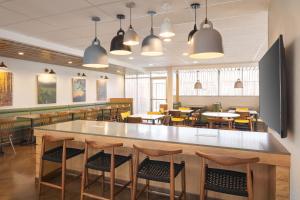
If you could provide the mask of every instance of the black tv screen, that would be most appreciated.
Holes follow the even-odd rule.
[[[287,137],[287,130],[286,123],[287,119],[286,100],[286,85],[285,52],[282,35],[281,35],[266,53],[259,62],[259,98],[260,116],[267,125],[281,135],[282,139],[283,138]]]

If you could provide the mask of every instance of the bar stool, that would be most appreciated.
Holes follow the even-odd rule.
[[[70,141],[74,139],[71,137],[55,137],[47,135],[46,135],[42,137],[41,151],[40,164],[39,177],[39,181],[38,194],[40,199],[41,188],[41,184],[42,185],[54,188],[61,190],[61,200],[64,200],[65,196],[65,186],[66,166],[66,162],[67,160],[76,156],[84,152],[85,151],[81,149],[71,148],[67,147],[67,141]],[[59,163],[62,165],[62,172],[61,185],[57,185],[49,182],[43,181],[43,165],[44,165],[43,161],[48,161],[52,162]],[[53,143],[61,142],[64,144],[61,146],[59,146],[46,151],[45,150],[46,142]]]
[[[16,153],[13,143],[12,138],[14,130],[14,127],[16,123],[15,121],[5,121],[0,123],[0,147],[2,151],[2,145],[8,143],[10,143],[11,146],[15,155],[16,155]],[[10,141],[8,142],[2,142],[3,138],[6,138]]]
[[[128,156],[118,155],[115,154],[115,148],[124,146],[120,143],[108,144],[98,143],[94,141],[85,141],[85,149],[83,167],[81,186],[81,200],[83,200],[85,196],[90,198],[106,200],[106,198],[100,196],[85,192],[85,188],[86,188],[92,184],[88,184],[88,170],[90,169],[99,171],[103,171],[102,172],[101,176],[96,178],[92,183],[98,180],[98,178],[102,177],[102,193],[104,193],[104,186],[105,172],[110,172],[110,200],[114,200],[116,195],[120,193],[123,189],[124,190],[129,184],[132,191],[133,178],[132,171],[133,166],[132,159],[131,155]],[[130,180],[126,184],[122,185],[122,187],[119,191],[115,192],[115,169],[127,162],[129,162],[129,172]],[[88,148],[90,147],[101,151],[88,158]],[[112,153],[110,154],[103,151],[107,149],[111,149]]]
[[[253,173],[250,168],[250,164],[259,162],[259,158],[256,157],[252,158],[238,158],[229,156],[208,154],[197,152],[195,154],[202,158],[201,161],[201,169],[200,192],[200,200],[206,199],[207,194],[207,190],[239,196],[248,197],[249,200],[253,200]],[[206,160],[209,160],[223,166],[229,166],[246,165],[246,173],[222,169],[211,168],[210,169],[206,163]]]
[[[186,199],[186,195],[185,172],[185,165],[184,161],[179,164],[174,162],[174,155],[182,153],[182,150],[174,150],[170,151],[164,150],[158,150],[143,148],[133,145],[135,153],[134,176],[134,180],[132,200],[136,200],[146,189],[147,195],[147,199],[149,199],[149,195],[150,181],[156,181],[166,183],[170,183],[170,200],[175,200],[175,179],[181,171],[181,179],[182,191],[178,198],[181,199]],[[146,184],[142,189],[138,195],[137,190],[138,178],[144,179],[146,180]],[[156,157],[166,156],[170,156],[170,162],[165,161],[153,160],[150,159],[149,156]],[[142,153],[147,156],[139,165],[139,154]]]

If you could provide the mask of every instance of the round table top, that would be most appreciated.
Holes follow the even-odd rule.
[[[240,116],[240,115],[236,113],[222,112],[205,112],[201,114],[204,116],[210,117],[221,118],[236,118]]]

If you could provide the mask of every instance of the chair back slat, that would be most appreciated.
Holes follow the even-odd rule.
[[[87,141],[85,141],[87,145],[95,149],[99,149],[99,150],[101,149],[102,150],[110,148],[122,147],[123,145],[123,143],[101,143],[93,141],[85,140]]]
[[[226,166],[244,165],[251,164],[251,163],[255,163],[259,162],[259,158],[258,157],[246,158],[240,158],[228,156],[220,155],[211,154],[207,154],[200,152],[196,152],[196,155],[203,158],[214,162],[221,165]]]

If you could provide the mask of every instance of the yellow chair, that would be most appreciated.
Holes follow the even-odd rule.
[[[161,115],[161,112],[147,112],[148,115]]]
[[[183,111],[186,110],[190,110],[190,108],[188,107],[180,107],[177,109]]]
[[[253,131],[253,119],[250,115],[250,113],[246,111],[241,111],[243,112],[235,112],[237,113],[241,116],[237,118],[234,121],[234,128],[244,130],[248,130]]]
[[[125,121],[126,118],[130,116],[131,112],[130,114],[130,111],[125,112],[121,113],[121,120],[124,121]]]
[[[236,112],[248,112],[249,110],[249,108],[243,107],[238,107],[237,109],[236,107]]]

